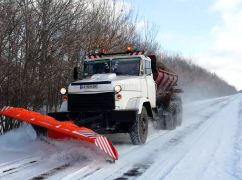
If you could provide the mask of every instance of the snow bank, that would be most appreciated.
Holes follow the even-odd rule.
[[[38,138],[36,134],[31,125],[26,124],[18,128],[6,133],[0,137],[0,153],[1,155],[0,162],[6,162],[27,157],[37,157],[43,160],[44,159],[50,161],[59,161],[67,163],[71,163],[76,164],[74,163],[92,162],[101,163],[101,164],[105,162],[105,157],[103,153],[93,145],[88,143],[77,140],[70,139],[64,140],[58,141],[60,140],[53,140],[46,137]]]

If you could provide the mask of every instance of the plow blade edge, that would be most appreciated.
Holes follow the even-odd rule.
[[[46,128],[52,132],[57,132],[57,134],[61,134],[74,138],[89,142],[94,144],[100,149],[103,151],[114,160],[118,160],[118,153],[116,149],[115,149],[113,145],[106,137],[96,133],[90,129],[83,127],[79,127],[70,121],[62,122],[58,121],[55,119],[49,116],[43,115],[39,113],[24,109],[24,108],[5,107],[1,109],[0,110],[0,115],[3,115],[12,118],[27,122],[36,125]]]

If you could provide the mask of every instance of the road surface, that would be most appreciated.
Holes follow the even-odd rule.
[[[38,139],[29,124],[0,136],[0,179],[63,179],[67,180],[78,179],[116,179],[120,180],[131,179],[154,179],[175,180],[180,179],[193,180],[204,179],[209,180],[220,179],[231,180],[235,179],[242,180],[242,94],[237,94],[232,96],[224,97],[191,103],[184,106],[183,122],[182,126],[172,131],[157,131],[150,125],[148,141],[145,145],[139,146],[132,145],[128,136],[122,134],[109,136],[118,150],[121,158],[113,164],[106,161],[100,152],[89,145],[75,140],[61,141],[56,141],[45,138]]]

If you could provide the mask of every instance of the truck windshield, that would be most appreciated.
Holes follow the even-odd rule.
[[[110,59],[103,59],[101,60],[85,61],[84,64],[84,76],[90,76],[94,74],[99,74],[110,73]]]
[[[84,75],[85,77],[90,76],[94,74],[115,73],[118,75],[128,75],[139,76],[140,66],[140,58],[138,57],[134,57],[130,58],[116,58],[109,60],[111,59],[92,60],[84,61]]]
[[[139,76],[140,66],[140,58],[138,57],[134,57],[136,58],[118,58],[112,59],[111,64],[111,71],[112,73],[116,73],[118,75],[128,75]]]

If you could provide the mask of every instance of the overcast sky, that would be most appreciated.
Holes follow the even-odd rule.
[[[238,90],[242,89],[242,0],[171,0],[167,1],[163,0],[119,0],[126,4],[129,8],[134,8],[139,16],[138,25],[141,29],[145,21],[156,24],[158,28],[158,40],[162,49],[166,50],[170,53],[178,53],[185,57],[192,58],[194,62],[209,70],[210,72],[214,72],[230,84],[235,86]]]

